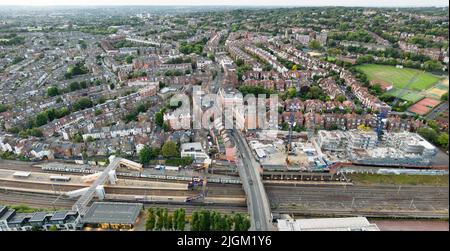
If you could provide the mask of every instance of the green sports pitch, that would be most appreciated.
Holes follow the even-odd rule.
[[[398,90],[403,89],[414,76],[418,74],[416,78],[408,87],[409,90],[422,91],[429,88],[438,82],[441,78],[438,76],[419,70],[408,68],[398,68],[394,66],[381,65],[373,64],[365,64],[367,65],[356,66],[356,68],[360,70],[366,74],[369,80],[378,80],[393,84],[394,88]]]

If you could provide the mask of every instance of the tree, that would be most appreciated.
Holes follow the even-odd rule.
[[[165,208],[162,213],[163,228],[166,230],[169,230],[170,229],[169,222],[168,218],[169,218],[168,210],[169,209]],[[171,223],[170,224],[171,226]]]
[[[429,128],[422,127],[418,129],[417,132],[419,134],[427,140],[433,143],[436,143],[438,136],[437,132],[434,130],[430,128]]]
[[[139,162],[144,165],[147,165],[150,161],[152,157],[152,152],[149,146],[144,146],[139,153]]]
[[[211,61],[215,62],[215,55],[213,54],[209,54],[208,57]]]
[[[0,113],[4,112],[8,110],[8,106],[1,104],[0,105]]]
[[[87,86],[87,82],[83,80],[83,81],[80,82],[80,87],[81,89],[85,89],[89,86]]]
[[[211,229],[213,231],[218,231],[222,230],[220,228],[220,222],[221,214],[217,212],[213,211],[211,215],[211,222],[212,220]]]
[[[156,230],[160,230],[159,231],[163,229],[164,225],[164,221],[163,212],[161,209],[162,208],[157,208],[156,211],[157,218],[156,223]]]
[[[449,134],[447,133],[442,133],[438,136],[437,141],[437,143],[441,146],[446,149],[448,149],[449,143]]]
[[[222,225],[221,223],[222,227],[222,230],[225,231],[231,231],[232,224],[233,220],[228,215],[224,215],[221,219]]]
[[[316,86],[312,86],[309,90],[307,96],[309,98],[313,99],[317,99],[321,96],[322,92],[323,91],[319,88],[321,87]]]
[[[156,113],[155,114],[155,122],[158,126],[162,127],[164,123],[164,121],[163,116],[164,116],[162,112],[161,111]]]
[[[178,225],[179,213],[179,209],[175,209],[173,213],[173,220],[172,218],[173,223],[171,224],[173,224],[173,228],[176,230],[178,230],[178,226],[176,225]]]
[[[322,48],[321,47],[320,43],[316,40],[311,40],[309,43],[309,47],[314,50],[318,50]]]
[[[202,231],[210,231],[211,225],[210,211],[208,210],[202,210],[199,215],[199,230]]]
[[[47,114],[44,112],[40,112],[36,117],[36,118],[35,122],[36,126],[40,127],[41,126],[47,124],[48,120]]]
[[[71,91],[75,91],[81,89],[80,84],[78,82],[74,81],[75,82],[71,82],[69,85],[70,92]]]
[[[166,142],[165,142],[162,148],[162,150],[161,152],[164,157],[175,157],[179,156],[178,148],[176,143],[172,141],[168,141]]]
[[[128,55],[125,59],[125,60],[127,64],[131,64],[134,58],[134,56],[132,55]]]
[[[243,218],[241,214],[237,213],[238,214],[235,214],[233,218],[234,222],[234,231],[241,231],[241,226],[243,222]]]
[[[222,216],[224,217],[220,217],[219,222],[219,227],[221,231],[227,231],[229,227],[227,216],[227,215]]]
[[[53,97],[59,95],[59,91],[58,87],[54,86],[50,87],[47,90],[47,95],[51,97]]]
[[[441,96],[441,101],[448,101],[448,97],[449,93],[447,92]]]
[[[164,123],[162,127],[165,132],[168,132],[170,128],[168,124],[166,123]]]
[[[296,64],[295,63],[292,67],[293,72],[294,71],[297,71],[297,67],[298,68]]]
[[[182,210],[181,208],[178,214],[177,225],[177,230],[182,231],[184,231],[186,222],[185,215],[185,211],[182,207]]]
[[[192,214],[191,221],[191,231],[198,231],[200,230],[199,225],[199,213],[196,211],[195,210]]]
[[[147,219],[145,227],[147,231],[152,230],[155,228],[156,218],[155,219],[155,214],[153,208],[149,208],[147,214]]]
[[[383,91],[381,86],[380,84],[376,84],[372,86],[372,90],[378,95],[382,94]]]
[[[244,217],[241,225],[241,231],[248,231],[250,229],[251,225],[250,219],[246,217]]]
[[[436,131],[439,131],[439,127],[438,123],[434,120],[428,120],[427,124],[428,126]]]
[[[56,225],[52,225],[48,230],[49,231],[58,231],[58,229]]]
[[[29,130],[29,135],[36,137],[42,137],[43,135],[42,131],[39,129],[37,128],[33,128]]]
[[[338,95],[336,99],[338,100],[336,101],[339,101],[341,103],[345,101],[346,99],[344,95]]]
[[[82,136],[78,133],[74,135],[72,139],[75,143],[79,143],[83,142],[83,140]]]
[[[73,104],[73,108],[75,111],[87,109],[85,108],[91,108],[93,106],[93,102],[88,98],[84,97],[86,98],[81,98],[78,100]]]
[[[174,226],[173,215],[169,214],[171,215],[168,215],[167,220],[167,226],[166,230],[173,230]]]
[[[235,62],[238,67],[242,66],[243,64],[244,66],[244,62],[243,59],[240,58],[235,61]]]
[[[430,71],[438,71],[442,70],[443,66],[439,61],[435,60],[429,60],[425,62],[424,61],[423,67],[425,70]]]
[[[294,87],[292,87],[288,89],[287,92],[287,98],[290,99],[296,96],[297,92],[296,88]]]

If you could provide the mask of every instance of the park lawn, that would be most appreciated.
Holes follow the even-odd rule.
[[[366,64],[364,65],[356,66],[356,68],[360,70],[366,74],[369,80],[373,80],[375,79],[387,82],[393,84],[396,89],[401,89],[405,87],[410,80],[417,74],[419,74],[413,82],[408,87],[408,89],[420,91],[427,89],[436,83],[441,79],[439,76],[416,69],[406,68],[401,69],[394,66],[371,64]]]
[[[449,175],[397,175],[393,174],[391,175],[369,174],[349,174],[349,176],[355,184],[372,184],[377,185],[375,184],[396,185],[419,185],[442,186],[448,186],[449,182]]]

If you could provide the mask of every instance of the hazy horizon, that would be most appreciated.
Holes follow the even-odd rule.
[[[72,0],[33,0],[30,4],[30,0],[1,0],[0,6],[75,6],[79,7],[110,6],[256,6],[299,7],[320,7],[331,6],[354,7],[449,7],[448,1],[439,0],[419,1],[397,0],[398,1],[380,0],[368,0],[364,1],[358,0],[348,0],[344,1],[332,0],[317,0],[313,2],[309,0],[225,0],[221,1],[215,0],[167,0],[163,1],[145,0],[130,0],[126,1],[120,0],[79,0],[75,2]]]

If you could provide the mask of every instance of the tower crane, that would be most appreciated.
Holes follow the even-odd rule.
[[[390,112],[386,109],[382,109],[378,115],[377,118],[377,126],[376,131],[378,138],[378,143],[381,141],[383,132],[384,124],[386,119]],[[393,101],[392,106],[393,107],[396,105],[402,95],[407,91],[409,86],[415,81],[419,74],[420,73],[416,73],[401,90]]]
[[[289,130],[288,139],[287,150],[288,158],[287,156],[286,161],[289,165],[291,161],[289,160],[289,155],[295,155],[295,152],[293,151],[292,142],[293,127],[295,127],[296,123],[295,121],[294,106],[295,105],[291,104],[290,109],[291,115],[290,113],[289,122]]]

